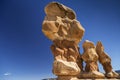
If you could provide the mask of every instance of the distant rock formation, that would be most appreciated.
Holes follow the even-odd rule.
[[[120,70],[119,70],[114,71],[120,74]]]
[[[81,78],[89,78],[93,79],[98,78],[106,78],[104,77],[113,78],[117,78],[118,76],[118,74],[112,70],[111,61],[110,57],[104,52],[104,49],[101,42],[98,42],[96,47],[94,44],[94,43],[88,40],[86,40],[83,44],[84,53],[82,54],[80,54],[80,49],[78,45],[80,41],[81,41],[84,34],[85,30],[81,25],[79,21],[77,21],[75,13],[73,10],[67,7],[62,4],[55,2],[51,2],[45,7],[45,11],[46,15],[42,25],[42,31],[46,37],[52,41],[53,43],[51,46],[51,50],[54,56],[53,69],[53,75],[54,73],[57,77],[58,76],[57,80],[77,80]],[[99,72],[98,61],[102,64],[104,69],[106,73],[105,76],[103,73]],[[83,65],[83,60],[86,64],[85,69],[84,71]]]

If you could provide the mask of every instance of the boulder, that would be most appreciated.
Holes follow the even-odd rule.
[[[80,42],[84,34],[85,29],[84,31],[84,29],[79,22],[79,21],[76,20],[75,12],[71,9],[67,7],[62,4],[54,2],[53,2],[49,4],[45,7],[46,18],[45,16],[45,18],[42,25],[42,31],[45,35],[48,38],[53,41],[57,39],[61,40],[66,39],[66,40],[75,41],[77,43],[79,43],[79,40]]]
[[[78,66],[75,62],[69,62],[61,60],[55,60],[53,64],[53,73],[58,76],[64,76],[62,75],[67,76],[71,76],[78,75],[80,72],[80,70]]]

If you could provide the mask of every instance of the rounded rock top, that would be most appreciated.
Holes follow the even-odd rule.
[[[71,19],[76,19],[76,15],[74,11],[71,9],[65,6],[64,5],[57,2],[53,2],[49,3],[45,8],[45,11],[46,15],[50,16],[54,16],[67,17]]]

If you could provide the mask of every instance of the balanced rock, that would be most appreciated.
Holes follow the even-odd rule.
[[[57,39],[60,40],[67,39],[65,40],[75,41],[77,44],[80,40],[81,41],[82,38],[85,30],[84,29],[81,25],[76,19],[75,12],[71,9],[59,3],[53,2],[51,3],[50,3],[45,7],[45,11],[46,15],[44,22],[43,20],[42,30],[46,37],[47,37],[51,40],[53,41]]]
[[[46,17],[45,18],[42,25],[42,31],[46,37],[50,39],[54,43],[51,46],[51,50],[54,56],[53,71],[54,74],[56,75],[62,80],[64,75],[65,77],[64,78],[69,78],[68,76],[72,76],[76,77],[82,70],[83,69],[82,64],[82,59],[79,51],[79,47],[78,44],[81,40],[84,34],[84,29],[81,25],[79,21],[76,20],[76,16],[74,11],[71,9],[67,7],[62,4],[55,2],[50,2],[45,8]]]

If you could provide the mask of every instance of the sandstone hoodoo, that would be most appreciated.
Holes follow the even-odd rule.
[[[54,74],[58,76],[59,79],[63,79],[64,78],[60,76],[67,76],[68,79],[68,76],[75,76],[79,75],[82,70],[82,61],[81,56],[79,52],[79,47],[78,45],[82,38],[84,34],[84,29],[79,22],[79,21],[76,20],[76,16],[74,11],[71,9],[59,3],[53,2],[52,2],[45,7],[45,11],[46,15],[44,22],[43,20],[43,25],[42,30],[46,37],[48,37],[54,43],[51,46],[51,50],[54,56],[53,71]]]
[[[106,77],[113,77],[117,78],[119,76],[117,72],[116,74],[116,72],[112,70],[111,59],[107,54],[107,53],[104,52],[104,48],[102,44],[102,42],[98,41],[97,44],[96,49],[97,53],[99,56],[99,61],[103,66],[103,68],[106,73],[105,72]]]
[[[85,69],[85,73],[82,73],[80,77],[87,78],[85,77],[90,78],[104,78],[105,77],[104,74],[103,74],[99,72],[98,63],[97,62],[99,57],[96,51],[96,47],[95,47],[94,43],[88,40],[87,40],[83,43],[83,47],[84,53],[82,55],[83,62],[84,60],[86,64]]]
[[[110,57],[104,52],[104,49],[101,43],[99,41],[95,47],[94,43],[88,40],[86,40],[83,44],[84,53],[82,54],[80,54],[80,49],[78,45],[80,41],[81,41],[84,34],[85,30],[82,26],[79,21],[77,21],[75,12],[71,9],[67,7],[62,4],[55,2],[51,2],[45,7],[45,11],[46,15],[42,25],[42,31],[47,38],[50,39],[53,43],[51,46],[51,50],[54,56],[53,69],[53,74],[54,74],[59,77],[56,79],[61,80],[76,80],[80,78],[106,78],[104,77],[113,78],[117,78],[118,76],[119,75],[112,70],[111,61]],[[104,69],[106,73],[105,76],[103,73],[99,72],[98,61],[102,64]],[[83,66],[83,60],[86,64],[85,69]]]

